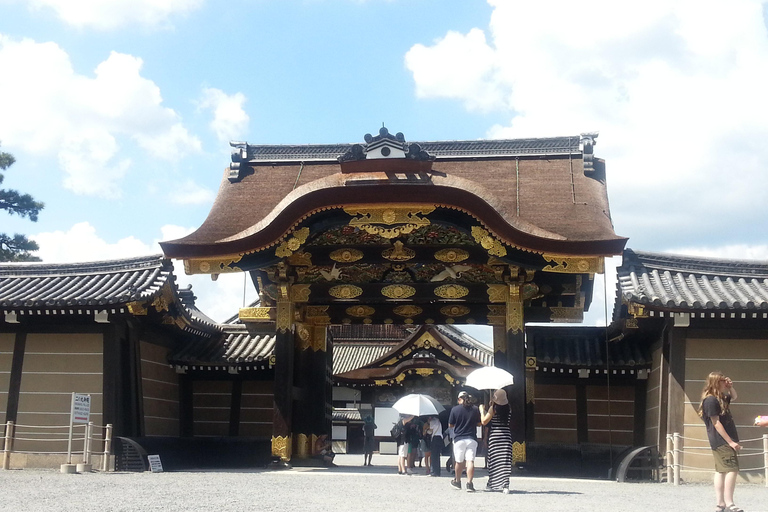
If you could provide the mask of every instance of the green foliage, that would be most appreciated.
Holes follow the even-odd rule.
[[[37,202],[30,194],[22,194],[15,190],[9,189],[0,189],[0,210],[4,210],[10,214],[28,218],[35,223],[38,219],[38,215],[45,205],[41,202]],[[39,249],[37,243],[27,239],[25,235],[17,234],[11,236],[0,232],[0,261],[10,262],[25,261],[39,261],[41,259],[29,253]],[[0,151],[0,170],[6,171],[15,161],[15,159],[11,154]],[[4,179],[4,174],[0,172],[0,185]]]

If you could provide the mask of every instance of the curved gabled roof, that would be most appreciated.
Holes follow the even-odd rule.
[[[257,146],[242,144],[235,162],[225,172],[218,194],[207,219],[195,232],[181,239],[161,243],[166,256],[183,259],[231,255],[263,250],[276,244],[302,220],[313,214],[356,204],[431,204],[437,207],[460,211],[476,219],[506,243],[536,252],[587,255],[619,254],[627,240],[615,234],[610,217],[603,162],[591,157],[595,135],[536,139],[433,142],[417,143],[432,159],[419,161],[402,158],[361,160],[348,167],[334,159],[356,146],[347,144],[315,146]]]
[[[768,262],[719,259],[634,251],[627,248],[624,252],[622,265],[618,269],[618,292],[622,301],[682,311],[701,310],[768,310]]]

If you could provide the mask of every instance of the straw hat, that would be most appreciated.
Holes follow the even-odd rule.
[[[505,391],[502,389],[498,389],[500,390],[495,391],[493,395],[493,402],[498,405],[507,405],[508,403],[507,395]]]

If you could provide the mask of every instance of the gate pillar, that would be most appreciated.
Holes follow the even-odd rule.
[[[526,398],[525,345],[523,309],[519,283],[509,283],[504,306],[491,306],[493,313],[503,313],[503,315],[494,316],[489,315],[489,320],[493,327],[494,349],[494,365],[510,372],[515,378],[514,385],[506,388],[510,410],[510,426],[513,444],[513,463],[526,463]]]
[[[290,461],[292,453],[292,421],[294,390],[294,306],[290,298],[290,284],[281,282],[278,286],[279,294],[276,309],[276,336],[275,351],[273,429],[271,448],[273,458],[279,457],[284,463]]]
[[[295,374],[296,396],[293,413],[293,423],[294,453],[297,458],[307,458],[312,455],[313,447],[318,437],[325,433],[331,441],[332,382],[331,384],[331,350],[327,337],[327,327],[331,321],[326,312],[327,307],[306,306],[303,316],[304,322],[297,324],[295,332]]]

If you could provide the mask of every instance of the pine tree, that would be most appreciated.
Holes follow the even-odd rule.
[[[40,261],[40,259],[29,252],[39,250],[38,243],[28,239],[24,235],[18,234],[11,236],[0,232],[0,261],[10,262],[29,261]],[[5,189],[0,189],[0,209],[5,210],[10,214],[28,218],[35,223],[38,218],[38,214],[45,204],[36,201],[28,194],[20,194],[17,190]],[[0,170],[5,172],[15,161],[13,155],[0,151]],[[4,174],[0,171],[0,185],[4,179]]]

